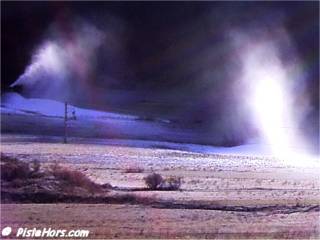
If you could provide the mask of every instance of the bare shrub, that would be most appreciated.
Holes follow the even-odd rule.
[[[57,179],[61,181],[63,181],[70,187],[80,187],[86,189],[91,192],[96,192],[101,190],[101,186],[95,183],[91,180],[84,174],[82,172],[70,169],[63,167],[58,166],[60,165],[55,165],[51,170],[52,175]]]
[[[159,188],[159,187],[163,181],[163,177],[159,174],[155,173],[151,173],[153,174],[150,174],[144,178],[145,183],[149,189],[155,190]]]
[[[4,163],[9,162],[18,161],[16,158],[10,157],[2,153],[1,154],[1,162]]]
[[[107,183],[100,185],[90,180],[86,175],[81,172],[63,167],[56,163],[48,168],[47,166],[42,167],[38,161],[27,163],[14,158],[2,158],[1,154],[1,187],[6,195],[1,197],[1,200],[12,201],[14,202],[16,198],[21,199],[17,201],[38,202],[65,201],[65,198],[61,199],[62,196],[70,197],[68,201],[72,201],[78,197],[91,197],[91,194],[103,194],[113,187]]]
[[[173,176],[166,178],[163,182],[161,187],[167,190],[176,190],[180,189],[181,185],[181,177],[178,177]]]
[[[29,177],[31,173],[28,163],[22,162],[14,158],[10,158],[5,156],[2,154],[1,155],[1,162],[2,160],[1,167],[1,178],[2,180],[11,181],[15,179],[25,179]]]
[[[130,167],[124,170],[126,171],[123,172],[128,173],[143,173],[144,171],[142,168],[138,167]]]
[[[156,190],[156,189],[161,190],[176,190],[180,189],[181,185],[181,182],[182,178],[180,177],[171,176],[167,178],[163,178],[160,174],[154,173],[152,173],[145,177],[144,180],[149,189]]]

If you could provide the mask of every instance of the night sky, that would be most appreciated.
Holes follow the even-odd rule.
[[[235,29],[246,31],[263,28],[263,35],[277,35],[277,28],[285,29],[286,36],[290,41],[290,47],[286,46],[287,39],[280,43],[282,61],[289,61],[294,57],[303,63],[303,81],[295,84],[293,88],[298,89],[295,104],[299,105],[299,98],[306,95],[310,101],[311,109],[301,121],[300,125],[310,125],[306,132],[316,131],[319,125],[319,2],[313,2],[94,2],[1,2],[1,75],[2,91],[8,91],[10,85],[16,81],[32,61],[32,57],[39,47],[47,40],[56,40],[65,43],[74,42],[83,32],[78,33],[84,23],[94,27],[104,36],[91,55],[86,55],[89,63],[77,62],[76,66],[71,64],[68,82],[63,88],[68,88],[68,92],[65,96],[75,105],[143,114],[147,116],[162,116],[202,128],[206,131],[220,128],[221,124],[231,124],[238,122],[231,129],[239,128],[239,125],[247,126],[247,119],[238,111],[239,99],[232,89],[241,73],[234,47],[231,43],[229,32]],[[57,92],[51,92],[46,96],[42,96],[43,91],[42,86],[36,91],[28,91],[23,86],[18,88],[25,96],[40,97],[47,97],[61,100]],[[259,38],[260,31],[253,31],[254,38]],[[231,130],[232,134],[241,137],[242,133]],[[208,127],[208,122],[216,122],[215,127]],[[86,71],[79,75],[84,63]],[[293,48],[295,52],[294,56],[290,53]]]

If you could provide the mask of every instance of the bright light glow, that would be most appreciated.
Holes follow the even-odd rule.
[[[286,129],[286,110],[285,101],[284,90],[281,85],[283,74],[279,74],[275,71],[266,72],[262,70],[256,69],[254,73],[256,81],[255,85],[253,87],[253,97],[252,106],[255,112],[257,120],[259,124],[264,136],[266,141],[270,144],[272,144],[273,149],[279,154],[283,149],[289,147],[288,131]]]
[[[248,104],[253,114],[254,121],[266,143],[270,145],[274,156],[290,165],[300,166],[315,163],[305,152],[304,142],[302,136],[298,134],[298,130],[292,114],[292,104],[288,82],[289,77],[285,67],[282,63],[277,55],[277,50],[270,44],[264,43],[252,45],[245,53],[243,59],[243,64],[244,70],[243,79],[248,87]]]

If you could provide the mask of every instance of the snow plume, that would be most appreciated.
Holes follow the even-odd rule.
[[[102,45],[105,37],[104,33],[90,23],[80,20],[72,23],[71,28],[66,31],[57,25],[53,25],[50,32],[50,37],[42,43],[38,49],[34,53],[30,64],[22,75],[11,86],[21,85],[26,94],[35,97],[48,98],[60,100],[71,100],[78,94],[84,94],[86,88],[90,87],[90,77],[95,67],[95,54]]]
[[[270,144],[275,155],[281,159],[291,161],[291,163],[303,163],[300,154],[306,152],[308,147],[302,133],[301,122],[310,110],[309,98],[304,93],[305,74],[303,72],[303,65],[298,56],[288,34],[285,29],[278,24],[270,29],[265,26],[233,30],[230,34],[241,74],[235,86],[236,91],[239,92],[239,87],[244,91],[241,95],[241,102],[244,102],[245,109],[252,119],[252,123],[256,128],[266,143]],[[302,95],[303,101],[300,100]]]

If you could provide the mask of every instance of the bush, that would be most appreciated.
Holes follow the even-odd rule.
[[[31,173],[30,169],[28,164],[17,160],[17,159],[7,157],[3,155],[1,155],[1,162],[2,160],[1,167],[1,178],[2,180],[11,181],[17,179],[25,179],[29,177]]]
[[[150,174],[144,178],[145,183],[149,189],[155,190],[159,188],[159,187],[163,181],[163,179],[161,175],[156,173],[151,173],[153,174]]]
[[[160,186],[164,189],[169,190],[176,190],[180,189],[181,183],[181,177],[172,177],[174,176],[170,177],[164,180],[162,186]]]
[[[70,187],[80,187],[86,189],[91,192],[101,191],[101,186],[95,183],[89,179],[86,175],[79,171],[69,169],[62,167],[58,165],[54,165],[52,169],[51,170],[52,175],[58,180],[63,181]]]
[[[156,189],[163,190],[176,190],[180,189],[181,185],[181,177],[176,177],[172,176],[164,179],[161,175],[156,173],[153,173],[144,178],[145,182],[149,189],[156,190]]]
[[[30,200],[32,202],[46,201],[41,194],[44,194],[58,199],[60,195],[77,196],[83,196],[85,197],[95,193],[102,193],[106,192],[110,189],[113,189],[111,185],[106,183],[101,185],[94,182],[80,171],[69,169],[67,167],[63,167],[57,163],[54,164],[49,167],[42,167],[38,161],[27,163],[14,158],[9,158],[1,155],[1,187],[10,194],[16,194],[17,190],[21,195],[21,199],[25,198]]]

